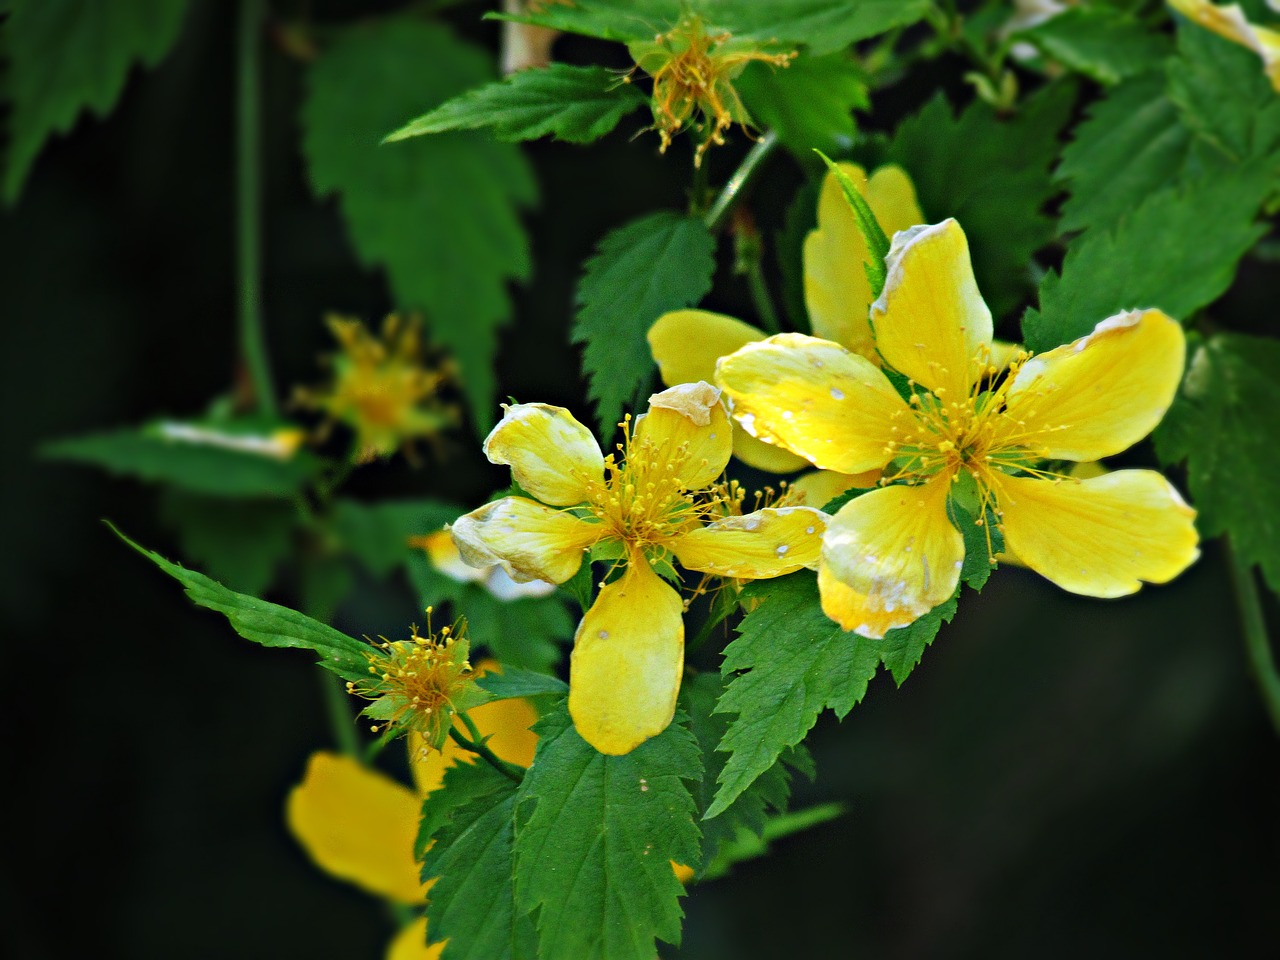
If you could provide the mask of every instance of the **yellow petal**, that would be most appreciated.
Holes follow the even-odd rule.
[[[732,425],[721,399],[721,391],[705,381],[680,384],[649,397],[649,411],[637,422],[633,439],[633,450],[644,447],[647,455],[669,465],[685,489],[697,489],[713,482],[725,469],[733,450]]]
[[[954,218],[938,224],[910,228],[895,235],[886,262],[887,273],[884,290],[869,312],[877,346],[886,364],[948,400],[959,400],[968,394],[970,384],[989,363],[992,334],[992,317],[978,290],[971,265],[967,238]]]
[[[753,437],[735,423],[733,427],[733,455],[744,464],[759,470],[772,473],[791,473],[809,466],[808,461],[798,455],[778,446],[768,444]]]
[[[873,470],[865,473],[852,475],[817,469],[799,477],[790,484],[790,489],[803,495],[803,505],[821,509],[834,498],[853,488],[867,489],[876,486],[882,474],[882,470]]]
[[[680,563],[686,569],[741,579],[754,579],[777,577],[806,567],[817,568],[827,516],[819,510],[801,506],[762,509],[742,516],[730,516],[679,536],[669,544]]]
[[[586,501],[589,497],[590,485],[601,483],[603,476],[603,456],[593,435],[564,408],[545,404],[504,405],[504,417],[485,440],[483,450],[492,463],[511,466],[513,477],[520,487],[541,501],[556,506],[568,506]]]
[[[1066,472],[1067,476],[1079,480],[1090,479],[1104,475],[1110,472],[1100,461],[1086,461],[1073,464]],[[1006,543],[1003,550],[995,555],[995,559],[1002,565],[1008,565],[1025,568],[1027,566],[1010,549]]]
[[[867,314],[873,297],[863,266],[868,258],[868,249],[837,178],[829,171],[823,181],[817,209],[817,226],[805,239],[803,251],[805,299],[814,335],[837,342],[860,354],[878,362]],[[841,169],[858,185],[887,237],[923,221],[911,181],[899,166],[880,167],[868,180],[862,167],[842,162]]]
[[[1149,470],[1123,470],[1086,480],[1057,482],[1027,477],[1001,477],[996,488],[1005,542],[1021,562],[1068,591],[1095,597],[1117,597],[1137,592],[1142,582],[1165,583],[1181,573],[1199,556],[1198,538],[1193,521],[1195,513],[1161,474]]]
[[[327,753],[313,753],[302,782],[291,791],[286,802],[286,819],[290,830],[321,869],[372,893],[406,903],[420,903],[425,895],[413,854],[421,802],[412,790],[348,757]]]
[[[487,570],[474,567],[464,561],[450,531],[445,529],[424,536],[412,538],[410,542],[412,546],[420,547],[426,552],[429,560],[434,568],[456,582],[465,583],[483,581],[487,575]]]
[[[681,600],[675,589],[666,584],[643,559],[629,564],[622,578],[604,586],[579,626],[571,659],[569,707],[575,726],[583,738],[602,754],[626,754],[646,740],[664,731],[673,717],[683,665],[684,631]]]
[[[686,865],[671,861],[673,869],[677,879],[684,885],[688,885],[696,876],[694,870]]]
[[[890,486],[866,493],[843,506],[828,523],[818,578],[823,611],[845,629],[870,638],[881,638],[889,629],[906,626],[951,597],[957,585],[964,556],[963,538],[946,516],[947,484],[944,479],[915,486]]]
[[[389,946],[386,955],[386,960],[437,960],[442,956],[446,941],[428,947],[426,944],[427,922],[425,915],[403,927],[396,935]]]
[[[600,528],[567,512],[555,509],[522,497],[507,497],[487,504],[461,517],[452,525],[451,532],[464,561],[482,569],[499,563],[515,581],[545,580],[562,584],[577,572],[585,549],[598,539]]]
[[[908,417],[907,406],[882,373],[869,361],[832,342],[797,334],[781,334],[747,346],[719,362],[717,379],[731,403],[733,415],[747,432],[768,443],[778,444],[803,456],[818,467],[851,474],[882,468],[890,458],[885,450],[895,418]]]
[[[1124,312],[1101,322],[1085,337],[1028,360],[1017,373],[1008,393],[1007,418],[1002,419],[1002,443],[1019,442],[1053,459],[1094,460],[1119,453],[1150,434],[1170,405],[1182,376],[1185,354],[1185,338],[1180,325],[1158,310]]]
[[[732,353],[747,343],[764,339],[765,335],[758,329],[732,317],[703,310],[688,309],[669,312],[658,318],[648,331],[647,340],[665,386],[713,380],[716,362],[720,357]]]

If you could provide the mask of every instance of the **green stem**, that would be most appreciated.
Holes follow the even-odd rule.
[[[752,148],[721,191],[705,218],[705,223],[709,231],[715,232],[722,226],[754,174],[761,164],[777,146],[779,141],[776,132],[771,130],[766,133]]]
[[[505,776],[517,783],[522,781],[524,774],[523,769],[500,758],[483,743],[483,738],[469,716],[461,712],[456,715],[463,721],[470,734],[470,739],[459,732],[455,727],[451,727],[449,733],[454,742],[465,749],[478,755]]]
[[[1252,568],[1243,564],[1228,540],[1226,551],[1251,669],[1276,732],[1280,735],[1280,679],[1267,631],[1261,600]]]
[[[237,223],[237,247],[240,348],[250,376],[259,413],[274,417],[277,409],[262,327],[260,242],[261,234],[260,112],[261,91],[260,56],[264,0],[241,0],[238,37],[236,179]]]
[[[348,706],[342,680],[336,675],[327,670],[319,670],[326,712],[336,745],[341,753],[358,759],[361,755],[359,740],[357,736],[355,722]]]

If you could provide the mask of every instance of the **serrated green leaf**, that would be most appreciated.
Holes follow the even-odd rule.
[[[1275,439],[1276,410],[1280,410],[1280,344],[1275,339],[1223,333],[1194,346],[1178,397],[1154,436],[1158,455],[1167,465],[1186,460],[1188,485],[1198,514],[1197,525],[1203,536],[1228,535],[1239,558],[1247,565],[1259,564],[1270,588],[1280,594],[1280,450]]]
[[[840,51],[823,57],[801,56],[782,68],[759,62],[751,63],[734,84],[756,127],[774,130],[784,144],[806,163],[811,163],[814,148],[828,153],[849,150],[856,130],[853,111],[869,107],[868,90],[864,73],[846,52]]]
[[[613,230],[600,243],[593,257],[587,261],[577,291],[577,308],[571,341],[584,344],[583,367],[590,377],[590,397],[595,400],[602,431],[610,436],[625,407],[640,405],[651,381],[653,364],[645,335],[652,324],[662,313],[695,305],[710,289],[715,265],[715,242],[702,220],[663,210]]]
[[[43,457],[97,466],[113,474],[176,487],[193,493],[226,498],[287,497],[299,493],[321,470],[322,462],[304,450],[285,459],[213,445],[172,438],[164,430],[173,424],[166,422],[54,441],[43,446],[40,452]]]
[[[234,500],[195,496],[170,489],[162,492],[159,505],[159,514],[163,522],[175,530],[185,558],[208,571],[210,576],[234,590],[253,595],[260,595],[271,585],[278,565],[289,555],[299,518],[293,503],[267,500]]]
[[[818,56],[845,49],[854,43],[919,21],[927,14],[930,7],[928,0],[772,0],[766,3],[744,3],[739,0],[709,0],[706,5],[709,18],[718,26],[723,26],[741,39],[764,43],[803,44],[813,55]]]
[[[751,586],[751,595],[763,602],[741,622],[738,637],[725,649],[724,675],[745,671],[732,679],[717,709],[738,714],[718,748],[731,754],[718,778],[719,788],[705,818],[720,816],[763,773],[771,767],[785,749],[801,742],[823,709],[831,709],[841,719],[861,700],[880,664],[884,662],[901,685],[945,620],[950,620],[957,608],[953,598],[906,627],[890,631],[883,639],[873,640],[845,631],[822,613],[815,577],[807,571]]]
[[[1023,302],[1031,284],[1028,268],[1032,253],[1047,243],[1054,233],[1053,222],[1042,210],[1055,191],[1049,166],[1057,154],[1059,132],[1069,116],[1075,97],[1073,85],[1058,81],[1027,99],[1013,118],[1000,118],[988,104],[976,100],[956,118],[941,93],[898,127],[887,156],[908,171],[916,187],[921,207],[929,223],[955,216],[967,234],[979,289],[997,317]]]
[[[10,205],[17,199],[34,161],[50,134],[69,132],[83,109],[103,117],[115,107],[134,63],[153,68],[175,43],[186,11],[188,0],[11,0],[0,34],[0,56],[6,65],[3,93],[10,106],[8,121],[9,139],[2,192]]]
[[[655,938],[678,945],[682,913],[678,901],[685,891],[671,868],[671,861],[693,865],[699,861],[699,836],[694,801],[684,781],[697,781],[702,773],[697,742],[678,720],[663,732],[624,756],[600,755],[578,735],[563,708],[546,716],[534,729],[541,736],[534,762],[517,793],[516,901],[525,911],[537,911],[540,960],[654,960]]]
[[[1063,233],[1090,228],[1110,230],[1133,208],[1135,197],[1145,197],[1168,186],[1186,164],[1192,133],[1179,119],[1177,107],[1166,97],[1163,73],[1156,73],[1130,79],[1111,90],[1105,98],[1090,106],[1088,118],[1074,129],[1074,139],[1064,150],[1055,177],[1068,183],[1072,194],[1064,204],[1059,229]]]
[[[547,694],[568,694],[568,685],[557,677],[508,665],[504,665],[501,673],[493,672],[484,675],[477,680],[478,685],[492,695],[494,700],[537,696]]]
[[[448,939],[441,960],[536,960],[537,942],[533,924],[528,915],[516,908],[514,895],[513,820],[517,784],[486,766],[459,764],[447,772],[443,788],[433,792],[424,803],[423,824],[432,826],[430,837],[435,841],[423,854],[422,879],[438,878],[431,889],[428,907],[428,940],[433,944]],[[449,804],[442,816],[434,808]]]
[[[845,199],[854,214],[855,222],[867,248],[870,258],[862,264],[873,297],[880,297],[886,278],[886,258],[891,245],[889,240],[859,188],[841,167],[825,155],[818,153],[821,159],[839,184]]]
[[[294,610],[235,592],[200,573],[186,569],[141,546],[109,524],[114,533],[124,542],[182,584],[189,599],[197,605],[225,615],[240,637],[267,647],[288,647],[309,649],[320,655],[320,665],[348,680],[364,679],[367,675],[366,644]]]
[[[536,139],[544,136],[575,143],[588,143],[609,133],[626,114],[647,104],[649,98],[614,71],[601,67],[553,63],[544,68],[517,71],[502,80],[478,88],[454,98],[395,131],[385,139],[390,142],[453,130],[491,128],[499,139],[511,141]]]
[[[508,282],[528,279],[532,267],[527,240],[518,213],[535,199],[535,187],[528,165],[516,148],[479,133],[460,132],[380,146],[384,134],[426,109],[493,78],[490,55],[456,37],[442,26],[408,18],[386,18],[343,29],[308,70],[308,95],[302,109],[303,145],[313,190],[319,198],[337,194],[355,251],[363,264],[385,269],[397,308],[423,311],[430,335],[452,351],[460,366],[462,386],[479,428],[491,424],[495,385],[493,366],[498,330],[511,316]]]
[[[1103,84],[1109,85],[1155,68],[1173,49],[1165,36],[1145,26],[1132,14],[1103,6],[1069,8],[1018,34],[1019,39],[1027,40],[1050,58]]]
[[[342,546],[349,550],[373,576],[382,577],[406,563],[412,551],[408,539],[436,531],[459,517],[465,510],[458,505],[436,500],[409,500],[368,503],[341,498],[334,502],[330,518],[332,532]]]
[[[638,39],[650,40],[676,23],[682,14],[682,0],[578,0],[572,4],[556,3],[541,4],[539,9],[516,14],[489,12],[484,18],[525,23],[602,39],[626,43]]]
[[[1272,188],[1275,172],[1261,164],[1254,164],[1227,177],[1215,175],[1178,188],[1166,189],[1146,199],[1110,233],[1090,231],[1070,248],[1060,273],[1049,272],[1040,286],[1040,310],[1028,310],[1023,320],[1024,341],[1029,349],[1038,353],[1088,334],[1098,322],[1124,309],[1156,307],[1181,320],[1216,298],[1231,285],[1238,260],[1266,230],[1256,223],[1259,207]]]

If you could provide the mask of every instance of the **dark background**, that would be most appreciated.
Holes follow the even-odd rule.
[[[20,203],[0,219],[6,336],[0,378],[7,429],[3,493],[3,638],[9,654],[8,792],[0,951],[10,957],[379,957],[392,926],[377,902],[317,871],[283,828],[283,800],[312,750],[330,747],[316,673],[299,654],[253,648],[108,534],[103,517],[171,556],[177,548],[156,520],[153,490],[35,457],[40,441],[167,415],[195,415],[235,374],[232,145],[232,27],[227,4],[193,3],[180,44],[153,74],[134,74],[113,117],[84,121],[42,155]],[[820,780],[797,786],[797,804],[842,799],[850,810],[840,821],[778,843],[771,856],[691,891],[682,957],[1274,956],[1280,924],[1280,750],[1248,676],[1228,576],[1213,544],[1177,584],[1114,603],[1070,597],[1028,572],[1002,569],[980,597],[970,596],[901,691],[883,674],[843,725],[825,716],[812,739]],[[541,208],[528,219],[537,267],[499,357],[501,392],[583,408],[576,354],[565,345],[574,279],[596,239],[629,217],[683,203],[688,144],[659,159],[652,134],[630,142],[634,123],[589,150],[542,142],[528,147],[542,187]],[[268,48],[265,63],[265,314],[277,383],[311,382],[328,337],[318,320],[331,308],[376,320],[389,306],[381,279],[356,267],[335,205],[311,199],[296,145],[303,65]],[[366,496],[433,494],[475,501],[506,481],[463,435],[461,461],[446,477],[396,464],[364,469],[353,486]],[[416,614],[407,591],[368,582],[341,614],[354,631],[401,630]],[[801,179],[791,160],[775,158],[756,191],[766,232]],[[1218,312],[1247,330],[1261,314],[1262,275],[1251,267]],[[878,98],[874,125],[889,126],[931,91],[910,87]],[[709,306],[749,316],[743,290],[724,270]],[[472,38],[496,47],[496,30],[467,5],[450,17]],[[742,137],[713,157],[712,182],[723,179],[743,150]],[[560,56],[599,55],[569,40]],[[957,91],[960,65],[941,65]]]

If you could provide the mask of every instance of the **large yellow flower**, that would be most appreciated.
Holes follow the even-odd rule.
[[[1264,71],[1274,88],[1280,93],[1280,30],[1257,26],[1248,20],[1238,4],[1221,6],[1202,0],[1169,0],[1170,6],[1199,25],[1225,38],[1252,50],[1262,59]]]
[[[718,380],[733,403],[734,416],[753,436],[798,452],[817,466],[846,473],[883,469],[882,486],[849,502],[829,522],[818,573],[824,611],[845,628],[873,638],[913,621],[953,595],[964,559],[964,539],[948,517],[952,500],[969,507],[978,518],[994,513],[1009,549],[1030,567],[1069,591],[1104,598],[1133,593],[1144,582],[1167,582],[1199,556],[1193,512],[1160,473],[1126,469],[1083,481],[1040,468],[1044,461],[1089,461],[1117,454],[1148,435],[1172,401],[1184,365],[1185,341],[1180,326],[1158,310],[1132,311],[1103,320],[1088,336],[1037,357],[1019,356],[1002,378],[992,358],[992,320],[974,279],[965,235],[954,219],[897,233],[888,254],[886,286],[870,312],[877,348],[886,363],[909,379],[912,397],[906,402],[878,367],[834,342],[787,333],[745,347],[719,363]]]
[[[623,755],[666,728],[673,715],[683,667],[683,605],[678,592],[653,569],[674,559],[688,570],[745,579],[774,577],[817,564],[826,515],[806,507],[763,508],[743,516],[718,517],[705,491],[722,472],[731,454],[731,425],[717,389],[704,382],[680,385],[651,396],[649,411],[631,426],[629,414],[618,453],[605,457],[591,433],[565,409],[538,403],[507,406],[503,419],[485,441],[484,451],[492,462],[511,466],[513,479],[534,498],[507,496],[461,517],[451,529],[465,561],[477,567],[500,563],[516,581],[545,580],[562,584],[577,572],[587,549],[625,568],[620,577],[604,585],[577,629],[571,663],[569,709],[579,733],[601,753]]]
[[[346,756],[320,751],[311,756],[302,782],[291,791],[286,804],[286,819],[290,830],[318,867],[375,895],[409,905],[424,905],[431,883],[422,884],[413,854],[423,797],[442,786],[445,771],[458,761],[469,762],[472,756],[447,739],[439,751],[428,751],[416,733],[408,740],[413,789]],[[527,700],[507,699],[475,707],[468,713],[492,750],[502,759],[526,767],[532,763],[537,738],[530,728],[538,716]],[[433,960],[441,955],[443,945],[426,946],[426,920],[422,917],[399,932],[388,949],[387,960]],[[491,662],[478,665],[480,674],[497,666]]]

